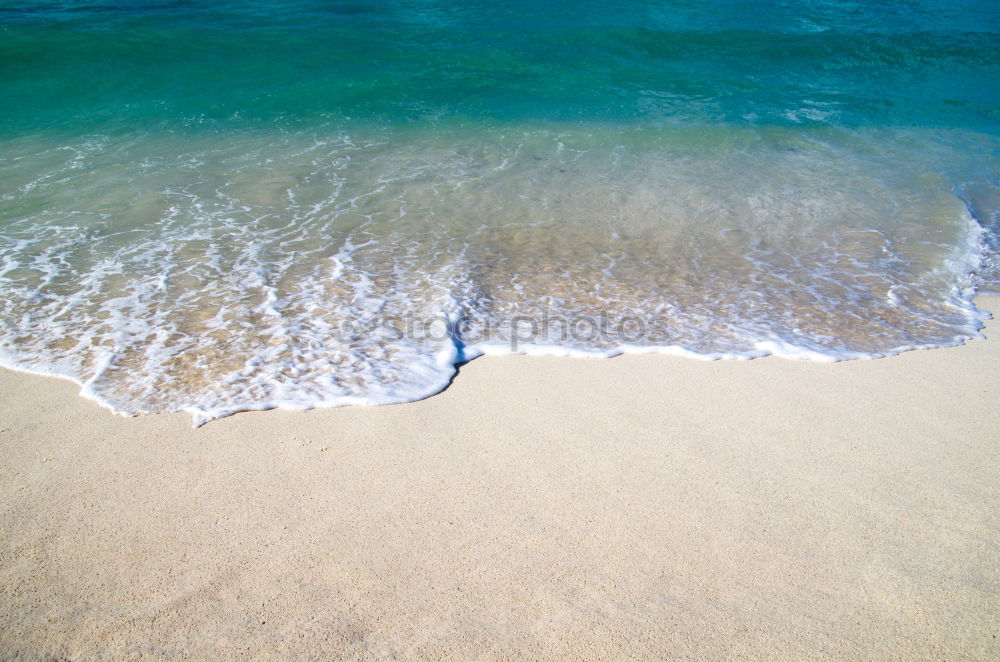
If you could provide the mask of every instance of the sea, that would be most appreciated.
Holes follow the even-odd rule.
[[[987,0],[541,0],[134,0],[0,1],[0,366],[75,380],[83,394],[122,414],[189,411],[196,425],[243,410],[385,404],[425,399],[447,387],[461,364],[480,355],[520,353],[600,357],[626,353],[666,353],[706,359],[749,359],[766,355],[817,361],[878,358],[909,350],[952,346],[980,336],[986,314],[973,303],[977,292],[1000,292],[1000,5]]]

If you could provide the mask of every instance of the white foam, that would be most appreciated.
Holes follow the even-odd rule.
[[[484,355],[525,354],[590,358],[654,352],[704,360],[745,360],[767,355],[824,362],[885,356],[909,350],[958,344],[979,335],[986,314],[972,304],[976,273],[988,248],[982,230],[919,160],[923,151],[886,163],[875,149],[852,152],[851,140],[769,147],[713,153],[667,145],[632,151],[568,132],[534,131],[446,146],[434,141],[304,135],[189,144],[151,137],[130,146],[95,138],[74,146],[39,148],[2,170],[4,189],[17,191],[0,203],[0,365],[74,380],[84,395],[122,414],[186,410],[198,424],[239,411],[386,404],[422,399],[448,386],[458,362]],[[516,320],[593,320],[608,314],[599,335],[570,337],[550,325],[524,336]],[[633,342],[605,331],[630,319],[643,320],[647,334]],[[920,141],[909,134],[893,147],[900,150]],[[394,324],[418,323],[417,332],[400,333]],[[120,190],[107,190],[124,172],[130,175]]]

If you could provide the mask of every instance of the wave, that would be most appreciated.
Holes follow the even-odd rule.
[[[702,358],[751,358],[768,354],[823,361],[882,356],[910,349],[953,345],[978,336],[984,314],[970,300],[996,261],[994,238],[977,220],[995,212],[995,182],[982,178],[982,136],[952,132],[744,129],[721,127],[680,131],[515,124],[441,136],[440,131],[323,131],[93,136],[68,143],[38,136],[5,141],[0,173],[0,360],[8,367],[68,377],[83,385],[83,393],[122,414],[191,411],[197,424],[241,410],[393,403],[421,399],[446,387],[458,363],[484,353],[532,353],[592,356],[658,351]]]

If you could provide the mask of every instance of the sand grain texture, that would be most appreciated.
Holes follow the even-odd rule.
[[[0,657],[8,659],[757,659],[1000,660],[1000,338],[949,349],[915,352],[884,360],[821,364],[767,358],[748,362],[702,362],[663,356],[632,356],[609,360],[489,357],[469,363],[446,392],[420,402],[389,407],[241,414],[194,430],[185,414],[122,419],[78,397],[72,383],[0,371]],[[980,306],[1000,311],[1000,298],[981,297]],[[1000,335],[1000,323],[990,322],[986,334]]]

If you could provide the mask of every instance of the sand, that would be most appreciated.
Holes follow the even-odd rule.
[[[880,360],[822,364],[768,358],[745,362],[703,362],[667,356],[633,356],[607,360],[523,357],[486,357],[465,365],[449,390],[421,402],[387,407],[241,414],[193,430],[186,414],[121,418],[80,397],[71,382],[2,371],[0,379],[0,657],[22,659],[663,659],[996,660],[1000,651],[1000,338]],[[981,297],[979,305],[1000,312],[1000,298]],[[1000,322],[990,322],[986,334],[1000,336]]]

